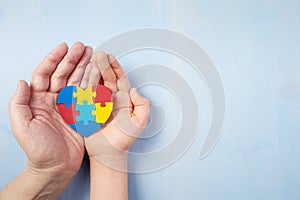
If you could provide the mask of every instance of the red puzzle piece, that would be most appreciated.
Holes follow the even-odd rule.
[[[112,102],[112,94],[110,90],[106,87],[102,85],[98,85],[93,87],[93,91],[96,92],[97,95],[96,96],[94,99],[94,103],[101,103],[101,106],[104,107],[105,107],[105,102]]]
[[[76,104],[72,103],[70,107],[68,108],[66,108],[66,104],[58,104],[57,106],[60,114],[65,121],[69,124],[75,124],[76,122],[76,116],[77,112],[75,111],[76,109]]]

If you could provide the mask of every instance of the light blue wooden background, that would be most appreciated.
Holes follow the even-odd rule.
[[[300,199],[300,89],[299,85],[300,75],[300,0],[216,0],[206,1],[198,0],[176,1],[157,0],[147,1],[99,1],[95,0],[79,1],[50,1],[0,0],[0,55],[1,59],[0,88],[0,108],[1,112],[0,133],[0,190],[26,167],[26,158],[10,131],[7,104],[16,87],[17,80],[21,79],[30,80],[32,71],[47,52],[60,42],[65,41],[70,45],[78,40],[95,47],[107,39],[122,32],[142,27],[156,27],[176,30],[195,40],[208,54],[216,66],[223,80],[226,94],[226,120],[222,136],[212,153],[202,161],[197,158],[202,143],[208,127],[211,114],[208,94],[201,78],[195,77],[191,67],[162,52],[146,51],[134,53],[120,60],[126,70],[139,64],[152,63],[166,64],[186,77],[196,94],[200,112],[200,124],[197,137],[190,149],[174,164],[162,170],[147,174],[129,175],[129,194],[131,200],[142,200],[165,199],[175,200],[222,199]],[[169,143],[173,137],[180,112],[176,111],[177,103],[165,89],[150,86],[140,91],[155,103],[161,103],[168,112],[168,122],[165,128],[156,139],[144,145],[136,144],[133,149],[139,152],[154,150]],[[88,199],[89,194],[88,163],[85,162],[79,174],[60,199]],[[155,95],[154,89],[163,93],[159,96]]]

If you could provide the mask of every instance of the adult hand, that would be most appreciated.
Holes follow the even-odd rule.
[[[40,176],[58,185],[60,192],[52,191],[54,193],[61,193],[78,171],[81,165],[84,153],[84,142],[83,138],[69,127],[64,121],[59,114],[56,105],[56,101],[58,93],[61,89],[67,85],[79,85],[82,79],[86,66],[89,62],[92,55],[92,51],[91,47],[87,47],[78,41],[69,49],[65,43],[58,46],[48,54],[38,66],[34,72],[31,81],[30,86],[24,81],[19,82],[17,91],[11,100],[9,106],[12,130],[18,142],[26,154],[28,163],[27,172],[36,177]]]

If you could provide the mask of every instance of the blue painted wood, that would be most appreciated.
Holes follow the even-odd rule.
[[[202,161],[197,156],[209,125],[211,114],[209,95],[201,78],[197,77],[188,64],[163,52],[144,51],[131,54],[121,59],[125,69],[129,70],[138,65],[152,62],[168,65],[188,79],[199,101],[200,123],[197,137],[190,149],[176,162],[170,166],[158,171],[145,174],[129,175],[129,194],[131,200],[171,199],[176,200],[187,199],[191,200],[208,199],[299,199],[300,168],[300,124],[300,89],[299,85],[300,69],[300,2],[296,0],[277,1],[269,0],[240,1],[236,0],[223,0],[201,1],[196,0],[180,1],[155,0],[151,1],[98,1],[94,0],[82,1],[50,1],[0,0],[0,52],[1,58],[0,89],[1,93],[0,104],[1,115],[0,130],[0,190],[26,167],[25,156],[10,132],[7,104],[16,87],[17,80],[24,79],[29,80],[33,69],[50,49],[64,40],[70,45],[79,40],[95,47],[112,36],[128,30],[144,27],[155,27],[166,28],[178,31],[190,37],[203,47],[215,64],[223,80],[226,94],[226,120],[222,136],[212,153]],[[157,86],[149,86],[141,90],[143,94],[150,98],[152,102],[164,104],[169,116],[165,129],[155,139],[150,140],[145,146],[142,142],[135,143],[132,150],[139,152],[145,152],[158,149],[166,145],[175,137],[177,122],[180,117],[176,100],[164,89]],[[88,164],[86,160],[81,171],[64,193],[60,199],[88,199],[89,185]]]

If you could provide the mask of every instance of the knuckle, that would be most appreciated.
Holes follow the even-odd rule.
[[[68,78],[68,75],[63,73],[59,74],[53,74],[51,78],[55,80],[64,80]]]

